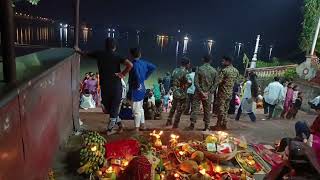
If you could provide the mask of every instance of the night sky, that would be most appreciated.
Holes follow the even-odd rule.
[[[298,42],[298,38],[301,30],[300,25],[302,21],[302,16],[301,7],[303,4],[303,0],[203,0],[199,1],[165,0],[158,1],[150,0],[81,0],[81,20],[96,26],[99,25],[114,24],[158,32],[173,32],[180,28],[185,32],[201,37],[211,37],[218,43],[230,43],[238,41],[248,43],[254,43],[257,33],[262,34],[263,43],[278,46],[278,54],[284,56],[288,56],[297,52]],[[17,5],[18,10],[28,11],[32,14],[50,17],[64,21],[72,21],[72,0],[41,0],[38,6],[32,6],[21,3]]]

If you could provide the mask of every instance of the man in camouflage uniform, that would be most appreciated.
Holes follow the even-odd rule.
[[[187,97],[187,89],[190,85],[190,81],[189,83],[187,78],[188,70],[189,66],[190,68],[190,60],[187,58],[182,58],[181,63],[181,67],[177,68],[173,71],[172,78],[173,101],[175,103],[176,109],[176,114],[174,119],[173,128],[178,128],[181,116],[185,108],[185,105]],[[166,124],[168,126],[172,124],[172,120],[174,112],[173,110],[173,113],[170,112],[170,114]]]
[[[194,82],[196,89],[192,105],[192,110],[190,119],[191,123],[188,129],[192,131],[197,120],[197,115],[199,115],[200,111],[200,103],[202,103],[204,112],[204,116],[203,120],[205,124],[205,126],[204,131],[209,130],[210,117],[210,113],[211,101],[212,97],[211,96],[215,89],[215,85],[218,74],[216,70],[210,64],[211,60],[211,56],[204,56],[203,59],[204,64],[197,69],[195,77]]]
[[[216,108],[217,114],[217,118],[218,118],[216,126],[212,127],[212,130],[226,130],[227,128],[227,116],[229,107],[229,103],[231,99],[233,87],[236,80],[239,76],[239,72],[232,64],[232,59],[229,57],[224,56],[222,60],[224,60],[222,62],[224,67],[221,71],[218,78],[218,91],[216,100],[217,110]]]

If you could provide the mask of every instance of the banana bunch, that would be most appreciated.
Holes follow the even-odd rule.
[[[106,143],[106,139],[99,134],[100,133],[94,132],[89,132],[85,133],[82,137],[83,137],[83,141],[85,146],[90,146],[95,144],[99,144],[104,145]]]
[[[90,174],[94,173],[100,169],[105,163],[105,144],[106,140],[96,132],[88,132],[82,136],[83,138],[83,143],[84,147],[80,150],[80,166],[81,166],[78,170],[79,175],[80,174],[84,173],[86,174]]]

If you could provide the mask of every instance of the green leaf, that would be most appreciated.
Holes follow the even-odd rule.
[[[300,49],[308,53],[310,52],[315,33],[317,25],[320,15],[320,1],[318,0],[304,0],[304,5],[303,10],[304,16],[304,20],[301,25],[303,29],[301,34],[300,37]],[[320,44],[320,38],[318,38],[316,50],[318,52],[320,52],[320,47],[319,42]]]

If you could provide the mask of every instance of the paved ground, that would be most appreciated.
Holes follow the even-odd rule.
[[[257,120],[258,119],[256,123],[251,123],[247,115],[243,115],[241,120],[238,122],[233,119],[233,115],[229,117],[229,128],[228,132],[236,136],[244,136],[247,140],[251,142],[268,143],[272,143],[276,140],[282,137],[290,136],[294,136],[294,125],[296,121],[301,120],[311,123],[315,118],[315,114],[307,114],[303,112],[300,112],[295,120],[272,120],[262,121],[266,117],[258,110]],[[97,131],[104,131],[107,123],[107,116],[102,113],[98,108],[94,110],[89,112],[80,110],[80,115],[81,119],[84,123],[84,128]],[[184,129],[190,125],[189,116],[182,116],[179,129],[176,131],[183,136],[186,135],[191,138],[201,136],[201,130],[204,125],[202,119],[203,116],[199,116],[195,131],[184,131]],[[151,130],[154,129],[163,129],[166,131],[173,131],[169,128],[165,127],[166,117],[167,119],[168,114],[164,112],[163,116],[163,120],[147,120],[146,123],[147,128]],[[131,120],[126,120],[128,121],[123,121],[126,128],[126,131],[122,134],[115,135],[106,138],[111,140],[131,136],[134,132],[132,131],[135,123]],[[211,118],[211,125],[214,125],[216,121],[216,117]]]
[[[235,121],[232,116],[230,116],[228,133],[229,133],[237,137],[244,136],[248,142],[253,142],[269,144],[273,145],[275,141],[283,137],[294,137],[294,123],[299,120],[307,121],[310,125],[315,118],[315,114],[307,114],[303,112],[299,112],[296,120],[273,120],[261,121],[264,119],[264,115],[260,112],[258,112],[257,119],[258,119],[256,123],[252,123],[247,116],[243,116],[239,122]],[[77,166],[78,168],[80,143],[79,136],[72,136],[68,144],[57,153],[53,167],[54,172],[55,171],[57,180],[80,180],[84,178],[79,176],[76,173]],[[83,122],[83,128],[85,129],[97,131],[104,131],[107,123],[107,116],[100,111],[100,109],[96,109],[88,111],[80,110],[80,117]],[[180,124],[180,128],[173,132],[180,135],[182,140],[195,139],[199,139],[203,138],[201,129],[203,128],[202,116],[199,116],[199,119],[195,131],[184,131],[184,128],[189,127],[189,116],[183,116]],[[163,113],[163,120],[147,120],[146,125],[149,130],[158,129],[164,129],[164,142],[172,132],[172,129],[164,127],[168,113]],[[123,121],[126,128],[125,132],[121,134],[117,134],[107,137],[106,136],[107,141],[112,141],[118,139],[128,138],[135,134],[133,130],[134,123],[131,119],[126,121]],[[216,121],[216,117],[213,117],[210,125],[214,125]],[[149,133],[148,131],[143,133]]]

